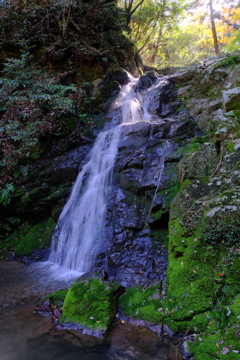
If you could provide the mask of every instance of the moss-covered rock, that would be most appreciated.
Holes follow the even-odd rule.
[[[50,300],[53,304],[54,305],[58,306],[62,306],[65,299],[66,295],[68,291],[68,289],[61,289],[53,293],[47,294],[41,301],[42,303],[46,301],[47,299],[51,299]]]
[[[197,139],[180,141],[181,146],[169,157],[175,161],[179,155],[178,172],[178,182],[172,183],[173,197],[169,196],[171,203],[169,225],[168,264],[166,289],[162,291],[160,287],[135,287],[128,289],[120,298],[120,307],[124,315],[156,324],[165,323],[174,332],[199,334],[190,348],[195,360],[209,359],[211,357],[222,359],[226,350],[230,359],[238,359],[239,346],[238,317],[240,312],[239,301],[240,288],[238,284],[240,273],[239,250],[240,243],[239,232],[239,214],[240,210],[239,197],[240,174],[239,115],[238,106],[233,102],[227,112],[222,103],[222,91],[225,86],[233,87],[226,81],[231,72],[230,67],[224,74],[224,82],[220,91],[218,85],[221,69],[213,66],[219,62],[215,60],[207,64],[207,71],[196,67],[194,71],[183,72],[172,76],[175,81],[185,83],[189,94],[193,91],[197,99],[185,99],[192,114],[197,115],[197,119],[201,127],[209,130],[208,135]],[[163,211],[156,207],[152,212],[152,217],[156,220],[161,217]],[[165,189],[163,185],[159,192],[161,196],[171,195],[171,186]],[[238,93],[238,89],[229,91],[229,95]],[[147,295],[151,293],[158,295],[155,299]],[[190,80],[194,86],[186,85]],[[185,92],[177,91],[184,96]],[[160,236],[157,231],[155,237]]]
[[[160,305],[161,284],[158,284],[147,288],[143,286],[139,287],[132,287],[126,290],[124,294],[120,296],[119,305],[121,310],[125,316],[130,316],[136,319],[141,319],[156,324],[160,322],[163,318],[163,314],[159,311]]]
[[[10,250],[15,251],[17,255],[22,256],[29,255],[32,250],[43,249],[49,247],[51,241],[52,235],[56,222],[51,218],[48,219],[33,226],[29,224],[23,224],[20,228],[16,230],[8,237],[4,240],[3,244]]]
[[[118,296],[119,296],[122,288],[118,283],[106,282],[97,277],[86,280],[80,283],[74,283],[68,290],[63,306],[63,312],[60,319],[60,322],[75,329],[81,329],[82,333],[87,333],[96,336],[102,336],[106,333],[114,318],[116,313]]]

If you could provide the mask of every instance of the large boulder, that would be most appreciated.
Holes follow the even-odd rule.
[[[115,316],[117,308],[117,300],[123,288],[116,282],[105,282],[99,277],[95,277],[79,283],[77,282],[70,287],[65,298],[63,306],[63,311],[60,320],[65,326],[72,328],[76,330],[81,330],[82,333],[101,337],[105,335]]]

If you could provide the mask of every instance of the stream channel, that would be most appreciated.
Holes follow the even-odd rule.
[[[179,350],[179,340],[158,338],[156,334],[144,327],[135,327],[126,323],[119,323],[114,326],[105,339],[99,339],[88,335],[84,335],[73,330],[58,330],[52,323],[52,315],[48,316],[35,312],[36,305],[41,297],[49,293],[69,286],[72,282],[65,280],[53,281],[49,275],[46,265],[42,268],[41,264],[26,265],[18,262],[0,260],[0,360],[109,360],[113,359],[126,360],[182,360]]]

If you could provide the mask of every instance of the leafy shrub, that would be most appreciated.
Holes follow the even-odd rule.
[[[240,223],[238,219],[234,223],[230,224],[223,224],[219,222],[218,221],[216,225],[206,226],[203,232],[202,236],[204,241],[210,244],[214,247],[215,251],[220,249],[220,245],[223,244],[226,246],[231,247],[235,247],[240,245],[240,239],[239,235],[240,229]]]
[[[1,188],[0,186],[0,203],[2,203],[6,208],[6,205],[10,202],[11,196],[14,192],[15,191],[15,187],[11,182],[10,184],[6,184],[4,188]]]
[[[0,120],[0,135],[1,155],[2,159],[0,165],[2,170],[0,184],[2,184],[2,192],[0,196],[0,201],[6,205],[9,201],[7,200],[13,188],[9,186],[14,178],[21,174],[26,176],[26,171],[20,171],[16,170],[16,166],[21,159],[21,165],[24,164],[21,168],[26,170],[27,168],[22,159],[29,160],[40,156],[41,150],[39,146],[41,138],[49,134],[60,132],[62,124],[61,119],[72,114],[76,114],[75,98],[74,97],[77,90],[75,85],[64,86],[60,82],[59,76],[44,73],[36,68],[29,53],[23,53],[19,59],[7,58],[4,69],[2,72],[3,76],[0,80]]]

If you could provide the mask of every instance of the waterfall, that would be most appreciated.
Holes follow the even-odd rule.
[[[59,265],[63,269],[69,270],[70,269],[82,273],[90,271],[93,267],[97,256],[104,245],[101,241],[104,237],[107,200],[111,188],[112,174],[115,158],[117,153],[122,124],[133,123],[140,121],[149,121],[151,117],[147,109],[149,102],[149,92],[147,92],[147,100],[144,101],[144,95],[136,91],[137,79],[132,78],[131,82],[123,87],[116,101],[114,102],[111,110],[121,109],[121,123],[113,128],[100,132],[89,155],[89,161],[84,165],[77,178],[74,185],[70,196],[60,215],[53,237],[49,259],[50,262]]]
[[[84,165],[75,182],[69,199],[63,209],[57,224],[52,241],[49,261],[57,264],[65,268],[81,272],[86,272],[90,270],[94,264],[97,255],[102,244],[101,239],[104,233],[107,197],[111,188],[112,172],[115,157],[117,153],[119,137],[121,132],[121,125],[106,131],[102,131],[97,137],[94,146],[90,152],[89,161]],[[121,107],[122,113],[122,123],[132,123],[141,120],[141,106],[136,93],[133,88],[138,79],[132,79],[131,83],[125,85],[113,107]]]

